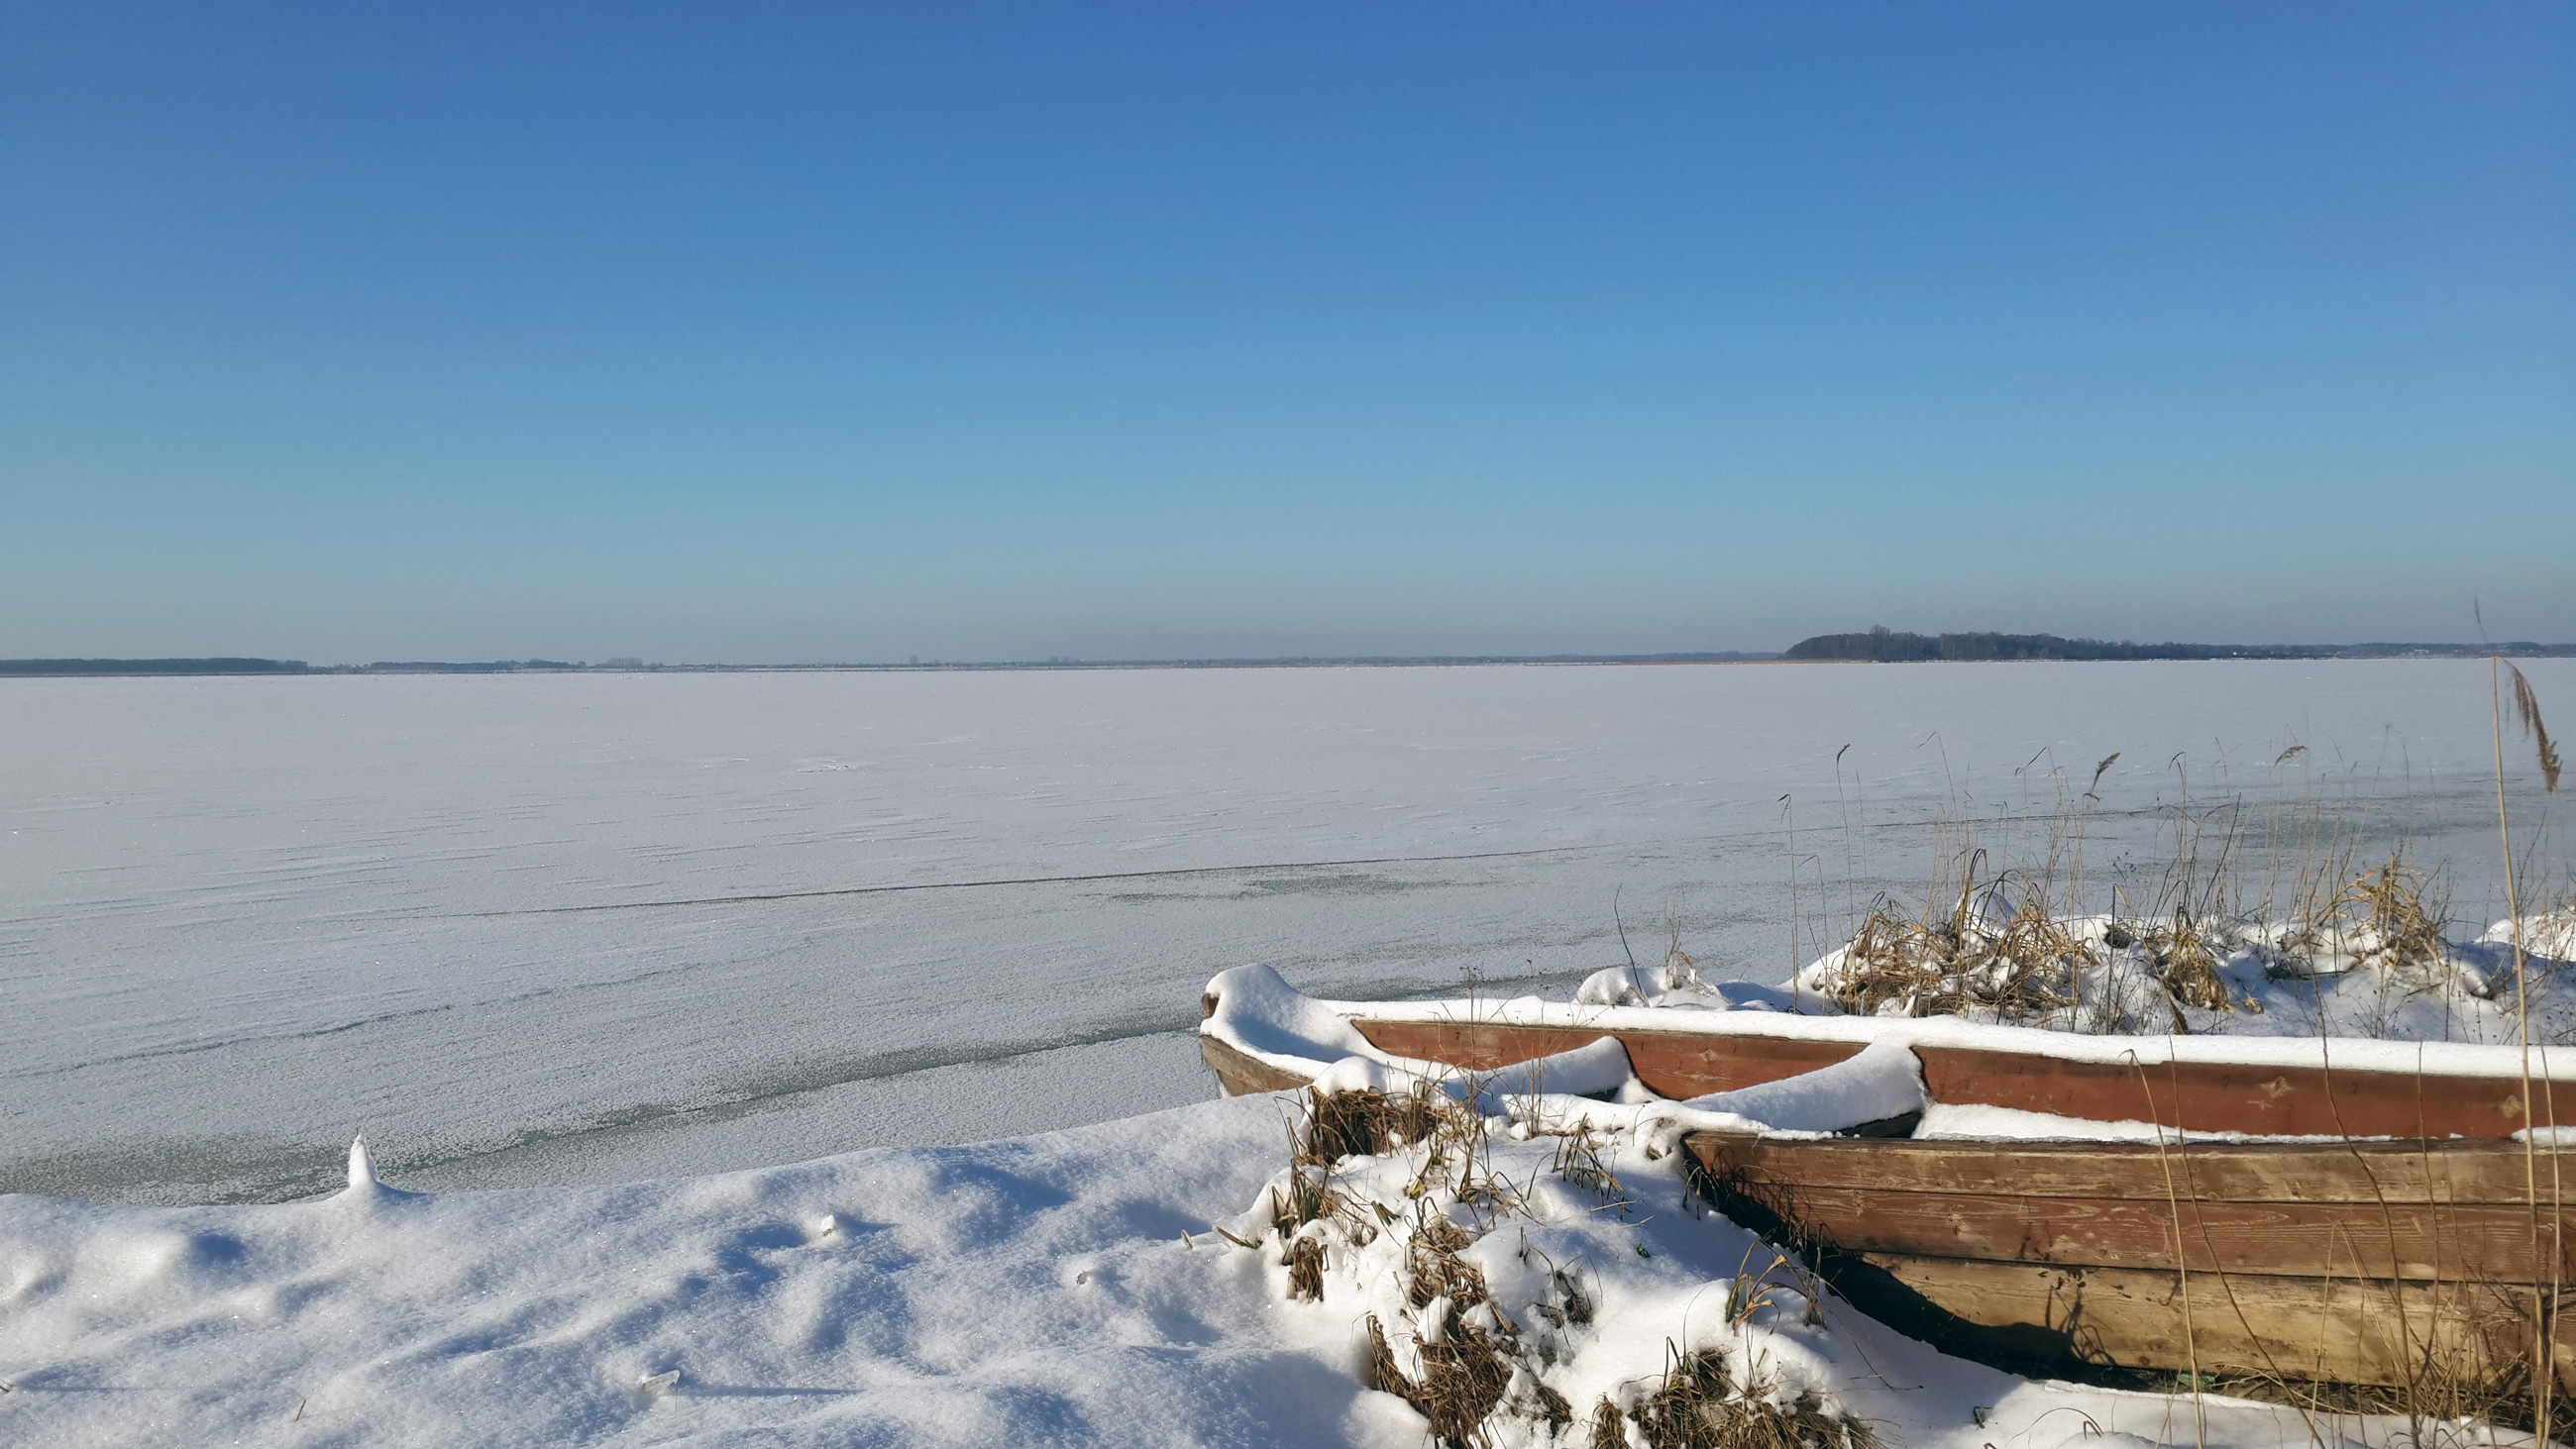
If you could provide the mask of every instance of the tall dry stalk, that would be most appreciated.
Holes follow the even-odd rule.
[[[2534,1337],[2532,1375],[2535,1388],[2535,1438],[2549,1443],[2554,1381],[2552,1311],[2557,1293],[2563,1221],[2558,1202],[2556,1142],[2552,1141],[2551,1270],[2546,1303],[2537,1270],[2540,1248],[2536,1161],[2539,1132],[2532,1089],[2528,967],[2513,859],[2504,771],[2502,673],[2510,669],[2515,683],[2515,712],[2523,733],[2535,738],[2546,790],[2555,792],[2561,768],[2557,752],[2546,734],[2535,696],[2518,668],[2505,664],[2499,654],[2491,654],[2491,710],[2493,727],[2496,797],[2517,1001],[2518,1032],[2521,1042],[2521,1073],[2527,1200],[2530,1210],[2530,1243],[2534,1269],[2532,1290]],[[2550,1112],[2553,1137],[2556,1125]]]
[[[1797,851],[1795,839],[1794,804],[1792,794],[1785,793],[1779,798],[1784,810],[1790,895],[1790,962],[1793,979],[1803,967],[1799,939],[1800,924],[1798,898]]]
[[[2196,1445],[2206,1445],[2205,1412],[2185,1246],[2174,1174],[2167,1154],[2163,1127],[2143,1065],[2133,1050],[2123,1053],[2137,1074],[2148,1104],[2148,1118],[2155,1131],[2155,1144],[2166,1187],[2173,1236],[2179,1300],[2182,1313],[2193,1408]],[[2177,1140],[2182,1136],[2180,1104],[2178,1094],[2175,1102]]]
[[[1844,938],[1848,939],[1848,931],[1859,919],[1857,891],[1857,866],[1854,858],[1850,807],[1844,792],[1840,768],[1844,754],[1852,747],[1848,742],[1835,753],[1833,764],[1838,807],[1841,816],[1846,872],[1846,913]],[[1829,920],[1827,933],[1832,934]]]
[[[2517,667],[2506,665],[2515,682],[2515,710],[2520,728],[2525,734],[2535,738],[2538,764],[2543,773],[2545,790],[2553,792],[2557,789],[2561,772],[2561,761],[2547,733],[2532,689]]]

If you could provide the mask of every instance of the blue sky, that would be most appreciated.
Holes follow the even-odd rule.
[[[2576,639],[2576,12],[2565,5],[1405,6],[55,5],[0,4],[0,655],[252,653],[316,659],[544,657],[762,661],[1768,648],[1869,623],[2231,641],[2469,638],[2472,595],[2505,636]]]

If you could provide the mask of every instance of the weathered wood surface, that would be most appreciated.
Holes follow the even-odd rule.
[[[1238,1096],[1305,1086],[1311,1081],[1307,1076],[1276,1067],[1251,1056],[1213,1036],[1202,1034],[1199,1038],[1204,1063],[1217,1075],[1226,1096]]]
[[[1916,1049],[1928,1093],[1938,1102],[1996,1106],[2104,1121],[2150,1121],[2194,1131],[2228,1131],[2262,1135],[2378,1137],[2505,1138],[2527,1126],[2521,1082],[2517,1078],[2445,1076],[2335,1068],[2271,1067],[2216,1063],[2103,1063],[1926,1044]],[[2535,1082],[2531,1116],[2551,1126],[2554,1093],[2547,1082]],[[2576,1085],[2569,1086],[2569,1109],[2576,1116]]]
[[[1916,1048],[1930,1097],[1943,1104],[1996,1106],[2104,1121],[2150,1121],[2191,1131],[2358,1137],[2506,1138],[2535,1118],[2544,1126],[2556,1122],[2550,1084],[2534,1083],[2532,1111],[2526,1115],[2521,1082],[2514,1078],[2208,1063],[2085,1062],[2032,1053],[1927,1045]],[[1856,1043],[1625,1028],[1610,1032],[1622,1041],[1641,1082],[1676,1100],[1752,1086],[1833,1064],[1857,1053]],[[1381,1051],[1486,1071],[1585,1045],[1604,1033],[1598,1029],[1466,1021],[1386,1021],[1355,1018],[1352,1024]],[[2576,1118],[2576,1085],[2569,1085],[2569,1115]]]
[[[2084,1362],[2134,1368],[2273,1376],[2294,1384],[2318,1380],[2390,1384],[2407,1382],[2429,1359],[2476,1374],[2491,1373],[2528,1356],[2531,1341],[2529,1296],[2490,1284],[2395,1282],[2228,1273],[2186,1275],[2160,1271],[2000,1264],[1873,1252],[1865,1261],[1970,1325],[2016,1328],[2036,1326],[2061,1339]],[[2557,1378],[2576,1378],[2576,1355],[2563,1343],[2552,1346]]]
[[[2162,1147],[2152,1142],[1798,1139],[1707,1132],[1687,1139],[1692,1150],[1713,1173],[1746,1181],[1879,1191],[2166,1201],[2169,1177],[2175,1196],[2234,1202],[2521,1204],[2525,1199],[2525,1152],[2516,1142],[2204,1143]],[[2576,1150],[2540,1150],[2532,1161],[2541,1200],[2576,1203]]]
[[[1860,1049],[1854,1044],[1764,1037],[1713,1038],[1703,1033],[1623,1031],[1616,1034],[1628,1050],[1632,1069],[1646,1086],[1676,1100],[1778,1080],[1846,1060]],[[1596,1029],[1517,1026],[1491,1023],[1375,1021],[1362,1018],[1351,1023],[1376,1048],[1393,1056],[1449,1063],[1468,1071],[1485,1072],[1588,1045],[1606,1033]],[[1215,1003],[1203,1000],[1203,1013],[1212,1013]],[[1226,1047],[1232,1057],[1252,1060]]]
[[[2527,1205],[2525,1151],[2510,1141],[2158,1145],[2150,1143],[1801,1140],[1707,1133],[1686,1139],[1713,1197],[1738,1218],[1807,1248],[1854,1303],[1971,1354],[1952,1326],[2002,1330],[1993,1346],[2043,1369],[2049,1352],[2095,1365],[2395,1383],[2426,1357],[2476,1373],[2527,1344],[2531,1283],[2576,1282],[2576,1214],[2554,1207],[2553,1174],[2563,1174],[2576,1205],[2576,1152],[2535,1155],[2542,1211]],[[2504,1349],[2477,1336],[2514,1326]],[[2190,1277],[2189,1324],[2175,1263]]]
[[[1584,1046],[1606,1035],[1615,1035],[1627,1049],[1633,1071],[1647,1087],[1676,1100],[1766,1083],[1844,1061],[1861,1050],[1857,1044],[1755,1036],[1719,1037],[1703,1033],[1524,1026],[1495,1023],[1378,1021],[1354,1019],[1353,1024],[1373,1045],[1394,1055],[1451,1063],[1472,1071],[1487,1071]]]
[[[1807,1227],[1813,1237],[1858,1252],[1895,1252],[2000,1262],[2170,1270],[2179,1251],[2186,1269],[2295,1276],[2530,1279],[2535,1250],[2531,1215],[2520,1205],[2457,1206],[2438,1204],[2254,1203],[2083,1198],[1913,1193],[1798,1186],[1768,1192],[1775,1216]],[[2536,1247],[2540,1263],[2559,1257],[2561,1280],[2576,1283],[2566,1252],[2576,1248],[2576,1225],[2562,1225],[2557,1241],[2544,1223]]]

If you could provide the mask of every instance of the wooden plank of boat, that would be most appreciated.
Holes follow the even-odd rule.
[[[1622,1031],[1617,1034],[1629,1052],[1632,1069],[1647,1086],[1676,1099],[1782,1079],[1845,1060],[1860,1050],[1854,1044],[1753,1036],[1713,1038],[1705,1034]],[[1371,1044],[1389,1055],[1446,1063],[1465,1071],[1486,1072],[1591,1044],[1606,1033],[1596,1030],[1461,1023],[1388,1022],[1359,1019],[1352,1023]],[[1233,1095],[1302,1085],[1309,1079],[1259,1061],[1213,1036],[1202,1033],[1202,1056]]]
[[[2270,1377],[2293,1386],[2314,1381],[2395,1384],[2409,1381],[2434,1363],[2484,1377],[2526,1361],[2531,1343],[2528,1296],[2490,1284],[2405,1282],[2009,1264],[1875,1253],[1864,1256],[1869,1265],[1969,1325],[2010,1332],[2039,1327],[2065,1342],[2077,1358],[2096,1365]],[[2576,1345],[2553,1344],[2555,1377],[2576,1380]]]
[[[2091,1198],[1917,1193],[1801,1186],[1772,1191],[1773,1213],[1844,1249],[2016,1263],[2170,1270],[2179,1251],[2188,1270],[2268,1273],[2283,1276],[2390,1277],[2420,1280],[2490,1276],[2530,1281],[2535,1250],[2530,1212],[2522,1205],[2261,1203]],[[2576,1225],[2563,1224],[2555,1237],[2545,1225],[2536,1246],[2541,1262],[2558,1255],[2561,1280],[2576,1283],[2567,1251],[2576,1248]]]
[[[1533,1026],[1492,1022],[1456,1021],[1420,1022],[1355,1018],[1351,1024],[1375,1046],[1393,1055],[1449,1063],[1471,1071],[1489,1071],[1589,1044],[1605,1034],[1616,1035],[1628,1050],[1632,1069],[1646,1086],[1676,1100],[1770,1082],[1844,1061],[1861,1050],[1859,1044],[1780,1037],[1624,1029],[1608,1033],[1596,1028]]]
[[[1255,1058],[1212,1035],[1202,1033],[1199,1037],[1203,1061],[1217,1075],[1226,1095],[1239,1096],[1306,1086],[1312,1081],[1307,1075],[1272,1065]]]
[[[2231,1131],[2258,1135],[2382,1137],[2506,1137],[2526,1126],[2522,1082],[2512,1077],[2442,1076],[2368,1069],[2265,1066],[2217,1062],[2165,1062],[2145,1066],[1926,1044],[1916,1048],[1928,1094],[1938,1102],[1995,1106],[2103,1121],[2150,1121],[2195,1131]],[[2552,1126],[2552,1093],[2546,1082],[2536,1083],[2532,1116]]]
[[[2300,1347],[2300,1374],[2356,1383],[2400,1383],[2429,1353],[2474,1373],[2490,1368],[2487,1345],[2464,1338],[2470,1326],[2527,1318],[2531,1284],[2576,1281],[2564,1255],[2576,1250],[2576,1214],[2526,1205],[2523,1149],[2513,1142],[2213,1144],[2161,1150],[2151,1143],[1805,1140],[1704,1132],[1686,1139],[1708,1193],[1736,1220],[1804,1248],[1823,1274],[1863,1309],[1959,1350],[2044,1372],[2054,1360],[2178,1371],[2268,1372],[2262,1354],[2286,1364],[2284,1345]],[[2542,1152],[2534,1165],[2546,1202],[2560,1155]],[[2173,1268],[2178,1255],[2193,1275],[2189,1325]],[[2371,1312],[2417,1314],[2410,1326],[2356,1322]],[[2205,1293],[2237,1318],[2213,1331]]]
[[[2526,1125],[2522,1085],[2517,1078],[2202,1062],[2133,1063],[2077,1060],[2050,1054],[1927,1044],[1916,1046],[1930,1097],[1947,1104],[1993,1106],[2106,1121],[2152,1121],[2193,1131],[2360,1137],[2506,1137]],[[1619,1028],[1609,1031],[1626,1045],[1640,1081],[1664,1096],[1681,1099],[1757,1085],[1833,1064],[1858,1053],[1857,1043],[1735,1033]],[[1587,1028],[1470,1021],[1354,1020],[1353,1024],[1372,1044],[1392,1054],[1488,1071],[1585,1044],[1605,1032]],[[2553,1126],[2552,1092],[2536,1083],[2533,1118]]]
[[[1716,1192],[1748,1196],[1803,1239],[1842,1248],[1990,1261],[2170,1269],[2179,1250],[2186,1268],[2301,1276],[2461,1277],[2523,1282],[2576,1281],[2576,1193],[2553,1206],[2552,1180],[2561,1171],[2576,1179],[2576,1153],[2543,1152],[2531,1166],[2544,1198],[2538,1214],[2524,1201],[2526,1164],[2518,1143],[2214,1144],[2160,1150],[2152,1144],[1782,1139],[1706,1132],[1686,1141]]]
[[[1977,1196],[2054,1197],[2165,1202],[2169,1179],[2178,1194],[2225,1202],[2521,1204],[2527,1178],[2523,1145],[2512,1141],[2224,1142],[2161,1148],[2153,1142],[1810,1139],[1702,1132],[1686,1139],[1692,1151],[1719,1180],[1778,1185]],[[2576,1204],[2576,1149],[2534,1153],[2533,1175],[2544,1203],[2553,1199],[2552,1181],[2565,1183],[2564,1200]]]

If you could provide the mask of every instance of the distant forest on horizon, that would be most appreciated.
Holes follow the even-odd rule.
[[[1784,660],[1895,662],[2054,660],[2098,661],[2244,659],[2313,659],[2399,657],[2477,657],[2492,653],[2559,657],[2576,654],[2576,645],[2543,645],[2525,640],[2498,644],[2371,643],[2347,645],[2214,645],[2174,642],[2144,644],[2040,634],[1969,632],[1927,635],[1878,627],[1862,632],[1818,635],[1799,641],[1781,656]]]

